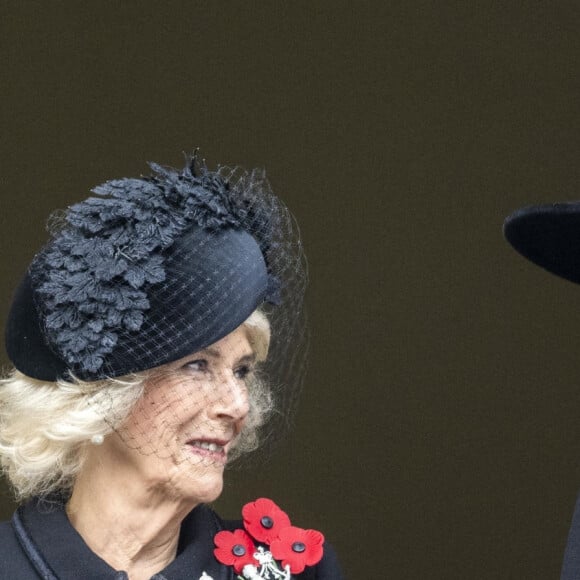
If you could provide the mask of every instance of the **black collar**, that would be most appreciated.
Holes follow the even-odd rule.
[[[89,548],[70,523],[66,514],[63,503],[43,500],[34,500],[19,508],[15,515],[12,524],[19,540],[32,563],[43,578],[50,580],[125,580],[128,576],[122,571],[115,570],[93,552]],[[199,580],[204,572],[216,580],[229,580],[233,577],[232,569],[218,563],[213,554],[213,537],[219,531],[229,526],[218,517],[211,509],[204,505],[200,505],[187,516],[182,524],[177,556],[165,569],[153,576],[151,580]]]

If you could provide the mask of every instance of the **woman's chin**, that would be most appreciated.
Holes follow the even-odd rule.
[[[183,473],[175,491],[183,498],[190,500],[192,504],[205,503],[210,503],[216,500],[220,496],[223,489],[223,470],[209,470],[203,473]]]
[[[223,489],[223,479],[219,482],[215,482],[213,485],[208,482],[199,483],[195,485],[192,485],[190,489],[185,490],[186,496],[196,504],[201,503],[211,503],[218,499]]]

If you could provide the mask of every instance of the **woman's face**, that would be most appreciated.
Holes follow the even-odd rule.
[[[255,355],[249,343],[246,327],[243,325],[230,334],[204,350],[158,369],[146,383],[144,395],[133,409],[124,425],[99,448],[102,452],[115,454],[118,464],[131,471],[131,477],[137,478],[150,489],[156,489],[177,499],[188,498],[196,503],[212,501],[218,497],[223,487],[223,472],[229,452],[236,441],[249,411],[247,383],[255,363]]]

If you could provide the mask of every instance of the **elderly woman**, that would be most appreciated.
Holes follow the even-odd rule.
[[[185,580],[313,578],[335,580],[342,577],[333,552],[320,532],[299,527],[273,502],[263,497],[244,506],[241,521],[224,521],[206,505],[221,495],[225,465],[280,433],[296,399],[304,364],[302,301],[305,278],[303,257],[290,214],[271,193],[263,173],[220,168],[213,173],[194,156],[182,172],[151,164],[152,176],[110,181],[92,190],[96,194],[51,220],[52,238],[34,259],[15,294],[6,329],[6,348],[14,369],[0,387],[0,453],[3,469],[22,504],[11,521],[0,524],[0,579],[78,579]]]
[[[504,226],[504,234],[513,247],[526,258],[551,273],[573,282],[580,283],[580,202],[569,202],[549,205],[532,206],[519,209],[506,219]],[[561,580],[577,580],[580,576],[580,496],[579,496],[570,530],[562,569]]]

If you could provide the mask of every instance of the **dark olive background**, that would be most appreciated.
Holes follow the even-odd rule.
[[[580,289],[525,262],[501,239],[503,217],[521,205],[580,198],[580,7],[577,2],[463,2],[408,1],[360,2],[148,2],[4,1],[0,3],[0,117],[2,285],[2,323],[16,282],[45,236],[44,224],[49,212],[84,198],[91,187],[109,178],[140,175],[148,160],[179,166],[183,151],[202,145],[207,162],[265,166],[274,188],[299,219],[312,275],[308,297],[312,343],[306,386],[293,434],[266,469],[231,473],[218,506],[225,516],[235,516],[244,502],[264,494],[280,502],[298,525],[322,529],[339,551],[348,578],[557,579],[580,474]],[[8,517],[14,505],[4,490],[1,515]]]

